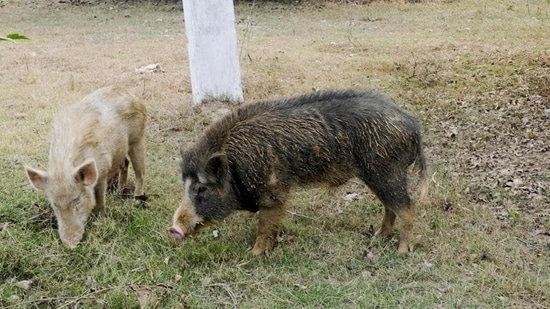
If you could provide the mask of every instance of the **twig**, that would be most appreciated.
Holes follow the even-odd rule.
[[[94,291],[91,292],[77,297],[74,297],[73,300],[66,303],[56,308],[58,308],[58,309],[67,307],[72,304],[76,303],[84,299],[86,299],[93,295],[106,293],[107,292],[113,289],[118,288],[116,287],[110,287],[106,288]]]
[[[414,53],[411,53],[413,58],[414,63],[413,64],[412,73],[409,77],[405,78],[408,80],[414,78],[412,77],[416,77],[416,71],[418,64],[415,57]]]
[[[304,215],[299,214],[288,210],[286,212],[294,216],[296,216],[309,219],[314,220],[316,220],[316,218],[311,217]]]
[[[109,287],[93,291],[82,295],[71,297],[65,297],[43,298],[32,300],[27,301],[5,307],[6,309],[11,308],[21,307],[22,306],[45,302],[48,303],[59,301],[64,301],[68,300],[69,301],[56,307],[57,308],[65,308],[77,303],[85,299],[91,298],[93,296],[106,293],[114,289],[121,288],[129,288],[134,291],[138,288],[145,288],[149,289],[160,288],[167,290],[173,290],[172,286],[166,284],[160,283],[156,285],[142,285],[128,284],[125,286],[117,286]]]
[[[347,37],[348,41],[352,46],[358,48],[356,47],[361,47],[361,44],[359,43],[355,43],[356,39],[353,37],[352,30],[353,25],[353,21],[352,18],[349,22],[349,26],[347,30]]]
[[[47,298],[43,298],[21,302],[17,304],[5,307],[6,309],[11,308],[19,307],[36,303],[50,302],[68,300],[72,300],[56,308],[63,308],[75,303],[83,299],[89,298],[91,296],[95,294],[102,294],[118,287],[110,287],[106,288],[90,292],[89,293],[74,297],[61,297]]]
[[[207,287],[213,287],[217,286],[221,287],[228,293],[231,298],[233,302],[234,308],[236,308],[238,303],[231,289],[227,284],[223,283],[214,283],[212,284],[208,284]]]
[[[239,45],[240,45],[239,58],[242,58],[242,56],[245,46],[247,42],[244,41],[250,41],[251,32],[252,18],[251,20],[252,11],[256,4],[254,0],[250,5],[250,9],[246,18],[247,22],[246,24],[246,28],[242,37],[242,39]],[[247,53],[248,58],[251,63],[252,59],[249,53]]]

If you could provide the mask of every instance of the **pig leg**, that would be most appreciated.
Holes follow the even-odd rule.
[[[403,254],[413,250],[413,233],[412,233],[415,217],[415,213],[413,204],[396,209],[396,212],[399,217],[401,221],[401,225],[400,238],[398,252]]]
[[[283,204],[279,204],[268,208],[261,208],[259,212],[259,222],[257,234],[256,242],[252,251],[252,255],[257,256],[266,253],[266,254],[270,252],[274,245],[280,230],[280,224],[286,212],[286,209]]]
[[[145,141],[143,137],[138,141],[130,145],[129,154],[130,159],[132,164],[135,175],[135,186],[134,197],[144,197],[144,184],[145,162]]]
[[[375,181],[367,178],[365,182],[374,192],[384,204],[385,211],[381,226],[374,235],[377,236],[385,236],[391,234],[397,216],[401,221],[399,247],[398,252],[405,253],[412,251],[413,247],[412,241],[413,237],[412,233],[415,216],[414,206],[407,191],[407,182],[406,173],[401,176],[391,177],[387,179],[376,179]]]
[[[392,210],[385,205],[384,206],[384,215],[381,226],[375,233],[374,235],[375,237],[382,236],[388,236],[392,233],[394,226],[396,215]]]
[[[94,209],[94,214],[98,215],[102,214],[104,212],[105,200],[105,195],[106,195],[108,180],[104,177],[99,179],[94,189],[94,192],[96,201],[96,205]]]
[[[128,173],[128,169],[129,163],[128,159],[125,158],[123,163],[121,164],[118,177],[118,188],[122,193],[124,190],[126,185]]]
[[[118,181],[119,175],[117,171],[117,174],[112,177],[108,180],[107,187],[107,191],[111,193],[116,191],[118,187]]]

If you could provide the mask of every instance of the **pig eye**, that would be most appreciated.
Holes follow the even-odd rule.
[[[197,187],[197,194],[201,194],[205,192],[206,190],[206,186],[202,185],[201,185]]]
[[[194,189],[196,193],[196,195],[200,197],[203,196],[204,196],[204,194],[207,190],[207,186],[203,185],[197,184]]]
[[[71,206],[76,209],[77,209],[81,202],[81,198],[79,197],[76,198],[71,201]]]

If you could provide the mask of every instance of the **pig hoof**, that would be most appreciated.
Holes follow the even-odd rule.
[[[271,250],[273,248],[274,242],[272,239],[266,239],[262,240],[257,240],[251,252],[253,256],[257,256],[261,255],[265,253],[267,255]]]
[[[398,253],[402,254],[406,254],[413,251],[413,244],[400,243],[398,250]]]
[[[393,228],[388,228],[380,227],[374,234],[373,238],[385,237],[389,237],[392,233],[393,232]]]
[[[135,196],[134,195],[134,199],[138,200],[139,201],[146,201],[148,200],[148,196],[144,194],[143,195]]]
[[[254,247],[251,252],[253,256],[259,256],[265,253],[266,253],[267,255],[268,251],[262,248],[260,248]]]
[[[184,237],[184,233],[180,230],[176,228],[172,227],[169,230],[170,233],[172,238],[176,240],[180,240]]]

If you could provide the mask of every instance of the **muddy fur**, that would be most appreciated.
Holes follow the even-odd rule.
[[[191,209],[196,216],[195,221],[206,222],[223,218],[236,210],[259,211],[259,225],[256,243],[252,253],[258,255],[271,250],[278,231],[290,190],[294,186],[321,184],[336,187],[343,184],[353,177],[358,177],[375,193],[385,206],[385,213],[381,226],[376,235],[387,235],[392,232],[395,218],[399,217],[402,222],[399,249],[400,253],[412,250],[412,230],[414,222],[414,205],[408,193],[408,169],[415,161],[421,177],[421,199],[425,198],[427,190],[426,164],[422,149],[421,128],[417,119],[399,108],[374,91],[348,91],[319,92],[287,99],[253,103],[243,106],[210,126],[193,146],[182,148],[182,180],[188,184],[184,191],[184,201],[175,213]],[[188,223],[179,221],[175,214],[172,232],[186,234],[193,232]]]

